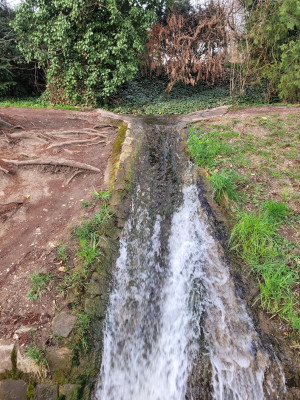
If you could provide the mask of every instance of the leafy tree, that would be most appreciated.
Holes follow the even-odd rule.
[[[149,26],[155,19],[155,12],[159,5],[159,0],[141,0],[137,2],[132,2],[128,0],[25,0],[18,8],[13,25],[19,39],[19,48],[28,61],[34,59],[38,60],[39,66],[46,69],[48,86],[51,102],[56,103],[60,102],[78,104],[78,103],[95,104],[97,97],[105,98],[115,92],[119,85],[133,77],[137,73],[139,63],[137,55],[144,47]]]
[[[256,81],[265,85],[265,95],[268,100],[273,95],[279,95],[280,98],[291,101],[300,101],[300,2],[297,0],[247,0],[243,2],[246,9],[246,33],[245,38],[250,58],[250,64],[249,75]]]
[[[7,6],[6,0],[0,0],[0,95],[7,93],[16,82],[14,80],[14,75],[12,62],[16,57],[16,50],[13,31],[9,24],[13,16],[12,10]]]

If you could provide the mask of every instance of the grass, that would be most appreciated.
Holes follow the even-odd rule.
[[[43,295],[47,288],[48,284],[51,280],[53,276],[49,273],[33,273],[30,278],[31,282],[31,290],[28,292],[27,297],[32,300],[36,300]]]
[[[89,345],[89,338],[88,334],[91,322],[91,317],[88,313],[80,312],[76,314],[77,318],[77,319],[74,326],[74,337],[72,341],[72,346],[75,351],[84,352],[88,349]]]
[[[27,348],[26,352],[29,358],[31,358],[43,371],[47,371],[48,367],[48,361],[46,357],[45,352],[43,349],[41,349],[34,345]]]
[[[214,194],[214,197],[219,204],[224,196],[226,196],[230,199],[236,201],[238,200],[237,186],[236,185],[237,176],[230,171],[227,170],[222,168],[221,172],[211,172],[210,179]]]
[[[94,190],[93,195],[94,198],[98,200],[105,201],[105,202],[109,200],[111,196],[111,192],[109,191],[103,191],[97,192],[99,191]]]
[[[68,259],[67,246],[63,244],[61,244],[57,249],[57,255],[58,259],[65,262]]]
[[[43,99],[43,95],[39,97],[35,97],[15,98],[6,98],[0,99],[0,107],[8,107],[12,106],[14,107],[35,108],[50,108],[66,110],[78,110],[78,107],[68,105],[60,104],[56,104],[54,105],[49,103],[47,100]]]
[[[191,126],[188,133],[188,145],[191,156],[197,165],[205,169],[211,183],[215,198],[220,204],[225,196],[230,201],[238,201],[238,205],[229,209],[234,210],[231,231],[230,244],[231,250],[239,256],[257,278],[260,290],[257,300],[273,317],[279,318],[293,330],[300,330],[299,299],[299,258],[297,254],[300,241],[297,232],[299,225],[299,197],[295,188],[299,187],[298,161],[299,147],[299,112],[294,115],[271,114],[245,117],[241,120],[226,118],[214,124],[208,121],[202,121],[196,126]]]

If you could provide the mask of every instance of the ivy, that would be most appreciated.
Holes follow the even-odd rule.
[[[131,79],[137,72],[139,63],[137,54],[144,49],[149,26],[154,22],[159,0],[133,2],[125,0],[24,0],[18,8],[13,25],[19,39],[19,49],[28,61],[37,60],[40,67],[46,69],[47,77],[47,85],[51,102],[56,103],[77,104],[82,103],[94,105],[98,99],[104,99],[113,94],[121,84]]]

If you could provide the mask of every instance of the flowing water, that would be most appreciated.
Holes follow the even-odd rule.
[[[116,264],[113,287],[107,312],[102,363],[96,395],[96,400],[176,400],[191,399],[244,400],[283,399],[285,390],[284,377],[275,355],[263,345],[243,302],[238,296],[220,245],[215,238],[206,213],[199,200],[198,189],[193,176],[193,167],[186,158],[183,148],[183,140],[174,127],[167,124],[161,124],[158,119],[144,122],[144,136],[136,164],[136,174],[130,214],[122,234],[119,257]]]

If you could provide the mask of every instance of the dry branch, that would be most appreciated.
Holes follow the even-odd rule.
[[[82,163],[73,160],[57,159],[49,159],[45,158],[47,159],[24,160],[23,161],[17,160],[2,159],[4,162],[19,166],[34,165],[43,165],[64,166],[82,169],[99,173],[101,172],[101,170],[95,167]]]

